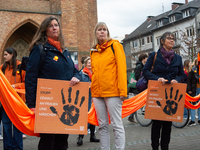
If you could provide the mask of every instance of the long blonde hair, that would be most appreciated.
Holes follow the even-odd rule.
[[[46,18],[41,24],[33,38],[32,42],[31,42],[29,47],[29,51],[31,51],[31,50],[35,45],[42,44],[42,45],[48,42],[46,41],[48,40],[47,38],[46,31],[48,27],[52,20],[56,20],[58,23],[60,30],[60,34],[58,38],[58,41],[60,41],[62,49],[64,49],[65,48],[64,37],[62,33],[61,26],[57,17],[53,16],[50,16]]]
[[[198,59],[196,57],[192,65],[193,66],[198,66]]]
[[[107,41],[109,41],[113,39],[110,37],[110,33],[107,26],[104,22],[100,22],[96,24],[98,25],[95,26],[94,33],[93,44],[92,48],[95,48],[98,43],[99,43],[98,40],[96,33],[98,27],[100,26],[104,26],[107,30]]]

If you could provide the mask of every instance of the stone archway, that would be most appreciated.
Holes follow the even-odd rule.
[[[21,61],[21,60],[23,56],[28,56],[29,54],[28,47],[29,49],[29,44],[25,41],[22,39],[18,39],[16,42],[11,45],[11,47],[15,48],[17,52],[17,59]]]
[[[17,53],[18,54],[17,59],[21,61],[22,57],[23,56],[27,56],[29,55],[29,51],[28,49],[33,37],[35,34],[37,30],[37,28],[34,23],[33,23],[29,20],[27,21],[15,30],[12,34],[8,39],[5,45],[4,49],[10,47],[14,47],[16,49]],[[3,59],[3,56],[2,57]]]

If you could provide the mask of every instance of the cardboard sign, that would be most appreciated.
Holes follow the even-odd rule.
[[[186,87],[188,85],[181,83],[175,83],[171,84],[167,83],[163,85],[162,84],[161,82],[155,81],[150,80],[148,83],[147,98],[145,112],[145,118],[149,119],[160,120],[168,121],[181,122],[183,121],[183,116],[185,99]]]
[[[42,79],[38,79],[37,90],[36,102],[35,121],[35,128],[34,133],[49,133],[72,134],[87,134],[87,124],[88,106],[89,86],[89,82],[81,82],[71,87],[70,85],[70,81],[58,80]]]

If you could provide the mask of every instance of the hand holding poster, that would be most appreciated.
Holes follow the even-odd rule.
[[[38,79],[37,90],[36,106],[35,119],[35,128],[34,133],[50,133],[73,134],[87,134],[87,122],[88,106],[89,86],[89,82],[81,82],[71,87],[70,85],[70,81],[57,80],[43,79]]]
[[[162,83],[158,81],[154,81],[150,80],[148,83],[147,98],[146,103],[145,114],[145,118],[149,119],[160,120],[169,121],[182,122],[183,120],[183,115],[185,99],[186,87],[188,85],[181,83],[173,83],[171,84],[167,83],[163,85],[162,84]]]

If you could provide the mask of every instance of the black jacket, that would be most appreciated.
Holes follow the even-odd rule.
[[[140,75],[141,77],[141,73],[144,66],[142,62],[140,61],[139,60],[136,64],[136,67],[134,71],[135,73],[135,78],[138,82]]]
[[[33,47],[30,54],[29,58],[29,62],[27,66],[25,81],[26,99],[29,108],[34,108],[36,103],[36,99],[37,81],[38,78],[50,79],[65,80],[69,81],[74,77],[80,79],[79,73],[77,69],[75,67],[70,55],[69,51],[66,49],[64,49],[62,54],[60,51],[59,51],[54,47],[48,43],[47,43],[43,45],[44,51],[46,51],[46,55],[43,63],[40,60],[41,55],[40,52],[39,47],[38,45]]]
[[[142,62],[141,61],[137,61],[135,70],[134,71],[135,75],[135,79],[138,81],[141,75],[142,70],[144,66]],[[132,93],[137,94],[139,93],[137,88],[129,88],[128,93]]]
[[[196,96],[196,83],[198,82],[197,77],[198,79],[198,71],[199,71],[198,67],[194,66],[193,66],[191,71],[188,73],[187,84],[187,94],[189,91],[193,92],[189,95],[192,96],[194,96],[192,97]]]

